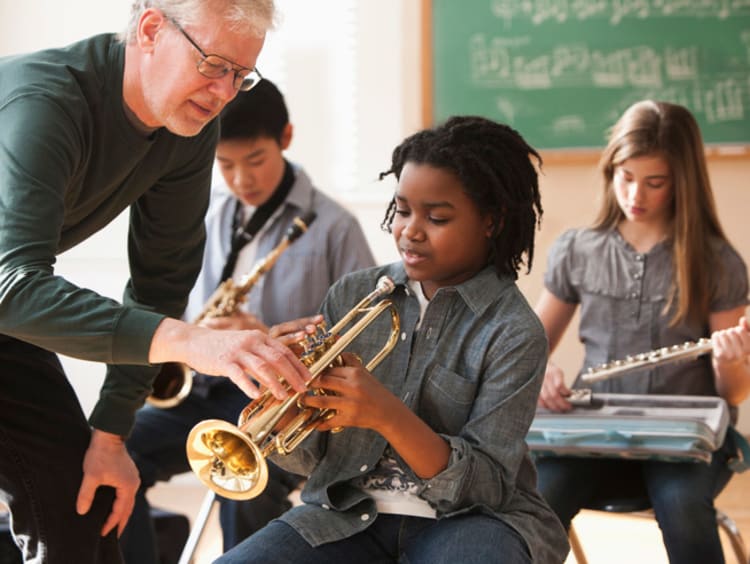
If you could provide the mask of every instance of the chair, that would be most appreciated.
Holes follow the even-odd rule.
[[[613,498],[605,500],[598,504],[586,507],[588,510],[618,513],[627,513],[633,516],[651,519],[655,518],[648,499],[644,497],[634,497],[632,498]],[[743,564],[750,564],[750,556],[739,530],[734,521],[717,508],[716,511],[717,525],[728,537],[738,563]],[[572,522],[569,531],[569,542],[577,564],[588,564],[588,562]]]
[[[191,563],[198,544],[202,536],[209,518],[213,509],[215,502],[217,502],[215,493],[209,489],[204,497],[195,520],[185,543],[179,559],[178,564],[189,564]]]

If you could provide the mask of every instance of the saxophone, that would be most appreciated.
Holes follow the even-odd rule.
[[[270,270],[284,251],[305,232],[316,217],[316,212],[310,211],[300,217],[296,217],[280,243],[263,258],[257,262],[251,271],[244,275],[236,284],[231,277],[221,283],[205,304],[203,309],[192,324],[197,324],[206,319],[233,315],[246,300],[247,295],[264,273]],[[174,407],[183,401],[191,391],[194,371],[184,363],[174,362],[165,362],[153,382],[151,395],[145,400],[152,405],[162,408]]]

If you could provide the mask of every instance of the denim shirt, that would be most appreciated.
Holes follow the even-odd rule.
[[[550,249],[544,282],[547,289],[562,301],[581,305],[579,332],[581,341],[585,347],[584,371],[591,367],[628,356],[710,336],[708,319],[697,322],[682,322],[673,327],[668,324],[673,312],[664,312],[673,278],[671,241],[660,242],[647,253],[639,253],[627,243],[616,229],[610,230],[579,229],[566,231]],[[591,387],[594,391],[611,393],[717,395],[710,355],[705,355],[694,360],[669,364],[594,383],[575,382],[574,387]],[[716,240],[711,243],[715,251],[717,275],[711,289],[710,312],[727,310],[748,304],[748,280],[745,262],[726,241]],[[731,413],[736,419],[736,407]]]
[[[418,495],[435,508],[439,519],[470,512],[491,515],[509,524],[524,538],[535,562],[563,562],[568,549],[566,533],[536,489],[536,474],[524,439],[532,421],[547,359],[547,344],[543,328],[510,276],[501,278],[489,267],[461,285],[438,289],[427,307],[419,331],[415,331],[419,315],[418,299],[406,287],[407,278],[401,262],[348,274],[331,288],[322,309],[330,327],[373,290],[380,275],[389,275],[398,286],[389,297],[401,315],[398,344],[372,373],[449,444],[452,452],[446,469],[430,479],[421,479],[399,458],[400,465],[419,486]],[[348,428],[337,434],[315,432],[288,456],[274,456],[272,461],[293,472],[310,476],[302,493],[302,504],[280,517],[314,546],[348,537],[367,528],[378,516],[374,501],[351,483],[374,468],[384,453],[387,441],[372,429]],[[380,316],[346,348],[368,361],[381,349],[391,329],[391,318],[387,313]]]

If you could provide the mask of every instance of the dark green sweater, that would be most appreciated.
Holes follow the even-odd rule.
[[[179,137],[162,128],[146,139],[130,124],[123,109],[122,88],[125,48],[113,35],[99,35],[63,48],[0,59],[0,332],[74,358],[110,363],[101,394],[89,421],[95,428],[124,435],[130,432],[135,411],[149,394],[155,368],[147,364],[152,334],[165,315],[180,317],[200,266],[205,236],[203,218],[207,207],[217,130],[215,121],[194,137]],[[107,225],[128,206],[130,210],[128,245],[130,275],[121,304],[73,284],[54,273],[55,255],[72,247]]]

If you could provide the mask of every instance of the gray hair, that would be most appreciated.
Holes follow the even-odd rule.
[[[149,8],[156,8],[183,25],[198,24],[205,10],[222,12],[226,22],[232,31],[250,31],[259,37],[264,35],[267,31],[274,28],[276,15],[274,0],[134,0],[131,10],[130,20],[125,31],[120,34],[121,41],[129,42],[135,39],[137,25],[143,11]]]

